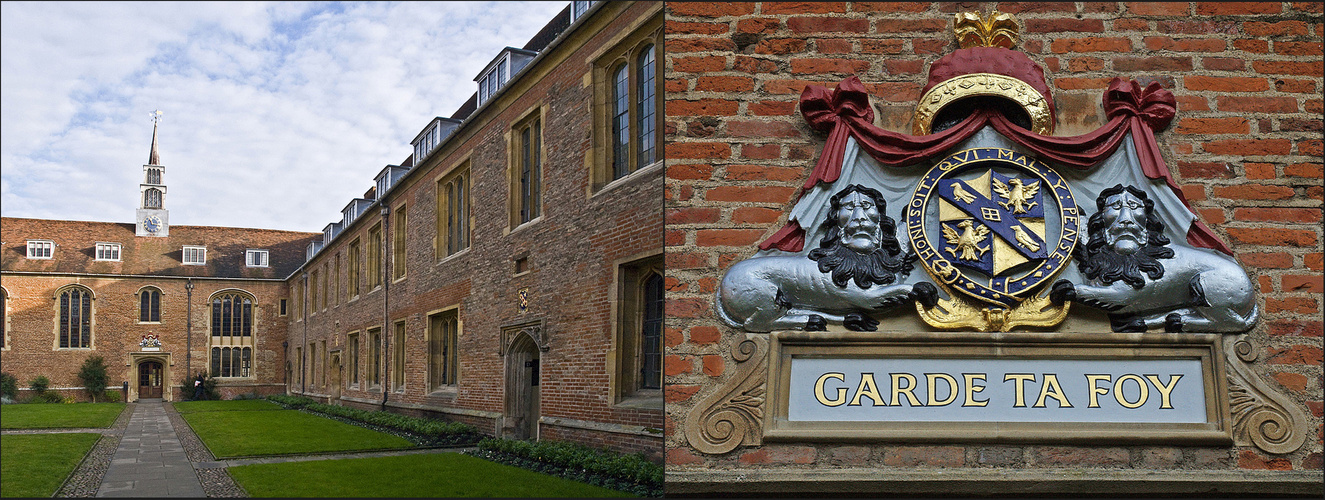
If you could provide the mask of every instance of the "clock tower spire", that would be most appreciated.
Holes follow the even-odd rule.
[[[143,165],[144,179],[140,186],[140,205],[137,211],[136,236],[167,237],[169,232],[168,219],[168,212],[164,207],[164,198],[166,191],[166,187],[163,182],[163,176],[165,168],[161,163],[159,156],[157,142],[157,130],[162,113],[158,110],[151,113],[154,124],[148,164]]]

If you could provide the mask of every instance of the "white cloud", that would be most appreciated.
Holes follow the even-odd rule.
[[[159,139],[172,223],[319,231],[352,198],[363,195],[382,166],[400,162],[410,154],[409,140],[434,116],[448,116],[477,89],[472,79],[504,46],[521,46],[568,3],[302,3],[93,3],[3,2],[0,13],[3,25],[0,54],[0,204],[5,216],[131,222],[151,138],[150,111],[164,110]]]

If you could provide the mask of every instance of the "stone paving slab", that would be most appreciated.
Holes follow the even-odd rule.
[[[193,466],[187,458],[174,428],[167,416],[163,403],[155,401],[149,402],[140,401],[134,410],[122,438],[97,492],[97,497],[204,497],[205,493]]]

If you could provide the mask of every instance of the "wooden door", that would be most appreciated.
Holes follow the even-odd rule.
[[[138,395],[140,399],[145,398],[161,398],[163,385],[162,382],[162,367],[161,363],[154,361],[145,361],[139,364],[138,389]]]

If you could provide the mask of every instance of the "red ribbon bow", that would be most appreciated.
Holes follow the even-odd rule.
[[[1162,131],[1170,124],[1176,113],[1176,101],[1172,93],[1164,88],[1157,82],[1150,82],[1144,89],[1134,80],[1125,80],[1116,76],[1111,82],[1103,97],[1103,106],[1109,119],[1119,115],[1134,115],[1139,117],[1155,132]]]

